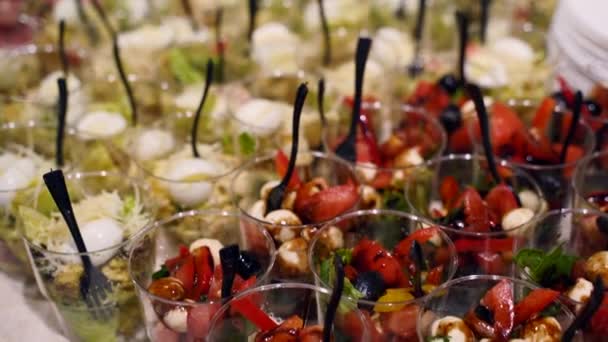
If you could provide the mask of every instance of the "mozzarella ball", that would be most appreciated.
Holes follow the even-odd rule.
[[[523,208],[517,208],[510,211],[503,216],[501,224],[504,231],[508,231],[522,226],[531,221],[534,216],[534,212],[530,209],[521,207]],[[510,234],[523,234],[525,231],[525,229],[519,229],[513,232],[507,232]]]
[[[529,322],[524,326],[523,331],[522,337],[529,342],[557,342],[561,341],[562,330],[561,326],[557,320],[553,317],[540,317]]]
[[[260,220],[264,220],[265,213],[266,209],[266,205],[265,201],[261,200],[258,200],[251,206],[247,212],[250,215],[255,218]]]
[[[213,189],[213,185],[210,181],[203,180],[207,177],[211,178],[219,176],[225,171],[219,164],[206,160],[195,158],[188,158],[175,161],[169,168],[167,178],[175,181],[169,184],[169,191],[173,200],[183,206],[187,206],[191,207],[199,205],[208,200],[211,195]],[[200,178],[202,181],[195,181]]]
[[[123,240],[124,231],[118,222],[111,218],[103,218],[88,222],[80,226],[80,231],[86,247],[89,252],[96,252],[91,254],[91,261],[96,266],[100,266],[104,264],[113,257],[116,250],[100,251],[120,244]],[[78,253],[75,243],[71,240],[60,246],[58,252],[67,253]],[[66,262],[75,263],[81,262],[79,257],[74,256],[64,257]]]
[[[380,209],[382,205],[382,199],[378,192],[373,187],[366,185],[361,185],[361,198],[362,202],[361,204],[362,208],[369,209]]]
[[[518,196],[519,198],[523,207],[531,210],[535,212],[539,211],[541,207],[541,202],[539,196],[537,196],[537,194],[530,190],[524,190],[520,192],[519,191]]]
[[[584,268],[588,279],[596,279],[597,276],[601,277],[604,283],[608,285],[608,251],[601,251],[594,254],[589,258],[587,260]]]
[[[22,158],[10,153],[0,156],[0,206],[7,207],[9,206],[15,194],[14,190],[22,189],[28,186],[36,176],[36,164],[30,159],[26,158]]]
[[[463,320],[457,317],[453,316],[447,316],[435,321],[431,326],[431,336],[444,336],[448,338],[451,342],[474,342],[475,338],[473,333]]]
[[[345,247],[344,246],[344,236],[342,230],[335,226],[330,226],[329,228],[321,232],[320,240],[329,250],[333,250]]]
[[[407,149],[402,152],[395,158],[394,162],[394,166],[404,168],[406,167],[417,166],[423,163],[425,161],[420,154],[418,146],[416,147]]]
[[[220,258],[219,251],[223,248],[223,244],[218,240],[214,239],[202,238],[196,240],[190,244],[189,250],[192,252],[198,248],[203,247],[208,247],[210,251],[214,261],[214,265],[220,265]]]
[[[566,293],[569,298],[579,303],[586,303],[589,299],[594,288],[592,283],[586,279],[582,278],[577,278],[575,285]],[[581,305],[577,305],[577,312],[583,306]]]
[[[308,243],[302,238],[297,238],[286,242],[281,245],[278,250],[277,260],[282,274],[289,275],[298,275],[306,273],[308,270],[308,262],[307,255]]]
[[[277,225],[291,225],[289,226],[301,225],[302,223],[298,216],[290,210],[284,209],[279,209],[270,212],[265,216],[264,220]]]
[[[241,125],[240,130],[259,136],[268,136],[277,131],[281,126],[285,116],[290,112],[290,108],[285,104],[262,99],[254,99],[247,102],[238,108],[235,114],[236,118]]]
[[[131,31],[123,32],[118,35],[118,42],[119,46],[125,49],[137,49],[153,51],[154,50],[160,50],[168,46],[174,40],[174,32],[168,27],[163,25],[163,26],[144,25]]]
[[[377,169],[376,165],[370,162],[364,162],[362,163],[357,163],[355,170],[357,174],[358,178],[359,177],[363,183],[371,183],[375,178],[377,173]]]
[[[183,333],[187,333],[187,321],[188,313],[186,309],[182,307],[178,307],[169,311],[164,315],[163,320],[166,326],[176,332]]]
[[[139,134],[135,143],[135,156],[138,160],[143,161],[153,160],[161,157],[169,152],[174,148],[175,144],[174,138],[169,132],[158,129],[150,129]]]
[[[106,138],[114,136],[124,131],[127,127],[127,121],[120,113],[101,111],[94,111],[88,113],[77,122],[77,129],[80,137],[85,140],[90,140],[100,138]]]

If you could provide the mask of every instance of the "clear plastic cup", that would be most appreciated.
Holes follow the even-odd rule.
[[[408,178],[413,170],[420,164],[440,157],[444,151],[447,144],[447,136],[441,124],[436,120],[428,115],[421,109],[406,105],[396,108],[385,119],[385,114],[380,109],[381,104],[366,104],[372,108],[364,114],[373,133],[379,156],[382,160],[378,166],[378,161],[374,161],[374,151],[366,141],[358,143],[357,149],[364,149],[359,152],[358,160],[353,166],[359,178],[367,187],[363,193],[362,208],[378,208],[407,211],[404,188]],[[340,115],[337,121],[324,126],[324,146],[328,153],[339,158],[333,151],[347,134],[351,115],[350,111],[339,111]]]
[[[322,287],[333,288],[332,279],[327,278],[326,270],[327,262],[332,265],[332,255],[338,251],[362,248],[361,241],[368,240],[378,243],[394,256],[402,241],[418,240],[423,248],[423,261],[426,267],[422,274],[422,288],[425,294],[419,298],[413,297],[411,286],[407,294],[392,295],[388,292],[397,288],[387,288],[378,300],[372,300],[357,298],[349,298],[357,301],[358,308],[372,318],[374,340],[412,340],[416,337],[415,316],[427,295],[437,286],[451,279],[456,272],[458,264],[454,245],[446,234],[436,227],[432,227],[432,222],[403,212],[384,210],[367,210],[346,214],[329,223],[319,231],[311,242],[308,254],[309,261],[317,284]],[[365,265],[349,261],[348,267],[354,268],[359,275],[354,277],[347,275],[352,284],[365,283],[359,276],[363,274]],[[399,259],[404,275],[410,279],[413,262]],[[374,287],[373,282],[363,286]],[[383,274],[385,280],[391,274]],[[358,257],[353,254],[353,260]],[[433,235],[426,235],[428,231]]]
[[[551,209],[571,208],[573,199],[573,190],[570,183],[575,169],[580,160],[576,159],[572,160],[568,159],[563,163],[550,164],[546,162],[530,160],[535,152],[534,145],[524,145],[524,150],[528,156],[521,159],[515,159],[512,155],[519,141],[514,137],[507,141],[502,141],[500,147],[498,142],[493,142],[495,157],[505,159],[513,166],[526,171],[533,177],[540,187]],[[571,113],[565,111],[558,106],[554,108],[553,119],[550,124],[546,124],[545,131],[539,132],[534,123],[535,114],[541,103],[533,100],[514,100],[509,103],[510,108],[522,118],[525,133],[540,134],[547,138],[552,145],[552,149],[559,150],[565,141],[568,128],[567,123],[571,121]],[[575,131],[570,147],[577,147],[581,154],[576,158],[581,158],[592,153],[595,146],[595,138],[591,129],[582,119]],[[483,154],[483,146],[478,119],[471,119],[467,123],[471,140],[477,153]],[[493,123],[492,107],[489,107],[489,122],[492,136],[501,134],[505,136],[507,132],[498,132],[502,127]]]
[[[231,192],[234,204],[244,215],[263,225],[270,233],[278,247],[277,266],[273,277],[281,279],[291,279],[309,276],[309,268],[306,254],[309,242],[320,227],[338,216],[358,208],[360,199],[359,184],[351,167],[344,162],[320,152],[299,153],[296,169],[302,184],[314,184],[313,189],[324,191],[322,195],[315,195],[310,192],[302,196],[299,203],[297,191],[291,190],[285,197],[281,209],[266,213],[266,198],[272,187],[282,179],[275,165],[276,155],[257,158],[242,166],[235,175],[231,185]]]
[[[55,126],[29,119],[22,121],[8,121],[0,123],[0,165],[0,222],[0,269],[7,271],[12,274],[31,276],[32,274],[27,255],[18,230],[18,211],[20,206],[31,206],[42,183],[42,175],[55,165]],[[50,109],[39,104],[23,101],[14,101],[5,103],[16,112],[20,111]],[[68,146],[70,137],[66,137],[66,142]],[[71,160],[66,160],[67,165],[71,164]]]
[[[469,226],[457,217],[453,217],[449,223],[442,223],[435,213],[445,210],[442,198],[441,184],[446,177],[452,177],[463,192],[466,186],[471,186],[482,193],[489,190],[483,184],[491,185],[492,178],[485,158],[471,155],[449,155],[442,158],[429,162],[415,170],[406,186],[407,201],[414,214],[427,219],[433,220],[454,242],[458,256],[459,265],[457,274],[461,276],[475,274],[485,274],[514,275],[513,255],[526,241],[533,218],[546,211],[546,204],[543,195],[535,181],[525,172],[502,162],[498,163],[499,172],[503,179],[518,196],[522,204],[534,214],[530,219],[522,222],[515,222],[505,230],[495,231],[481,227],[477,229],[464,230],[463,226]],[[524,202],[528,198],[532,199],[528,202]]]
[[[283,283],[263,286],[246,291],[236,296],[223,306],[216,314],[211,322],[211,326],[207,341],[225,341],[231,339],[246,340],[254,338],[262,338],[270,336],[282,336],[263,331],[251,323],[245,313],[236,308],[247,304],[256,306],[278,324],[294,316],[299,316],[304,329],[299,335],[299,340],[305,340],[306,335],[314,340],[321,340],[325,315],[331,294],[329,290],[311,285],[299,283]],[[343,297],[340,303],[342,309],[338,310],[334,320],[332,340],[341,341],[370,341],[367,318],[356,308],[354,303]],[[288,330],[289,335],[296,334],[296,329]]]
[[[266,282],[275,260],[275,249],[271,238],[261,225],[237,213],[217,210],[208,210],[196,211],[192,210],[179,213],[167,219],[159,221],[150,226],[133,242],[129,262],[129,269],[143,307],[147,335],[151,341],[169,341],[185,338],[203,339],[207,336],[213,315],[220,309],[222,302],[217,291],[209,292],[204,301],[180,300],[169,300],[150,291],[149,287],[153,280],[152,276],[165,261],[178,255],[180,246],[187,245],[201,239],[215,239],[224,246],[237,244],[241,251],[246,251],[260,263],[260,269],[255,278],[247,278],[248,281],[254,280],[247,286],[257,286]],[[211,288],[219,291],[221,281],[215,278],[220,269],[216,263]],[[186,229],[189,233],[189,239],[185,241],[175,239],[174,236],[184,235],[176,231]]]
[[[608,242],[608,236],[603,232],[602,227],[603,222],[608,222],[608,216],[592,209],[563,209],[550,211],[536,220],[525,250],[521,251],[517,256],[522,258],[517,264],[522,278],[541,286],[561,291],[563,301],[574,312],[580,312],[589,298],[596,276],[606,279],[602,268],[594,269],[593,265],[603,258]],[[553,258],[560,258],[564,259],[563,255],[572,258],[568,263],[563,264],[562,269],[542,274],[534,270],[530,264],[531,251],[541,251],[546,255],[559,247],[563,256]],[[602,323],[608,319],[608,297],[605,297],[599,309],[591,319],[590,324],[583,329],[585,341],[600,341],[608,330],[608,326]]]
[[[433,329],[433,323],[440,319],[451,316],[464,320],[468,312],[475,309],[486,292],[502,281],[506,280],[511,285],[514,302],[517,303],[538,287],[526,281],[506,277],[486,275],[473,275],[455,279],[437,288],[424,304],[418,315],[418,337],[420,341],[430,339],[434,336]],[[561,333],[574,321],[574,316],[562,301],[558,300],[553,304],[555,309],[550,317],[554,317],[562,328],[557,338],[561,340]],[[574,341],[583,341],[582,337],[578,333]],[[466,338],[463,327],[458,327]],[[475,340],[474,336],[469,335],[470,339]],[[469,326],[469,332],[473,332]],[[527,322],[533,326],[532,322]]]
[[[585,158],[579,162],[572,178],[572,185],[575,193],[574,204],[574,208],[583,208],[596,209],[606,213],[608,209],[608,151],[604,152],[598,152]]]
[[[205,144],[199,143],[198,148],[200,158],[194,157],[190,142],[175,136],[174,146],[156,159],[135,161],[139,171],[151,189],[149,195],[158,205],[157,218],[162,220],[170,217],[181,211],[188,210],[198,210],[210,208],[229,209],[232,205],[232,200],[230,196],[230,183],[239,162],[238,158],[227,152],[220,141]],[[187,233],[183,231],[186,235],[181,238],[187,238]]]
[[[145,339],[139,301],[128,271],[128,251],[136,235],[153,220],[155,206],[146,199],[146,188],[136,181],[121,174],[102,171],[95,173],[72,173],[65,176],[75,212],[88,252],[83,254],[78,253],[72,242],[72,238],[49,193],[41,184],[37,191],[37,197],[31,207],[23,206],[19,208],[19,224],[38,286],[43,295],[51,302],[65,333],[73,341],[88,341],[99,338],[111,340],[123,338],[136,341]],[[110,285],[110,289],[103,291],[99,305],[88,304],[81,291],[83,271],[81,257],[88,256],[96,268],[102,272]]]

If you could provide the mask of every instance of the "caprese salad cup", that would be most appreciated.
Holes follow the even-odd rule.
[[[405,200],[404,186],[412,170],[426,161],[435,159],[441,156],[447,143],[447,139],[444,129],[436,120],[429,116],[421,109],[407,105],[390,112],[388,118],[379,110],[363,111],[362,117],[364,122],[357,139],[357,161],[353,166],[360,180],[365,186],[362,197],[362,208],[378,208],[400,210],[408,210]],[[336,125],[326,125],[325,130],[325,137],[326,147],[331,152],[346,136],[349,125],[347,117],[351,116],[350,112],[342,111]]]
[[[65,175],[74,212],[88,253],[78,253],[72,238],[51,196],[46,189],[39,184],[34,203],[20,205],[18,209],[20,231],[26,246],[30,263],[40,291],[51,302],[58,319],[62,324],[65,333],[71,340],[84,341],[94,341],[98,339],[113,341],[124,339],[137,341],[144,339],[141,311],[136,292],[128,272],[128,251],[135,237],[154,219],[154,204],[149,202],[145,195],[147,190],[141,183],[122,174],[105,171],[91,173],[72,173]],[[105,292],[105,298],[92,308],[81,292],[83,269],[81,258],[87,255],[108,281],[110,286]]]
[[[249,288],[263,284],[267,281],[275,260],[275,249],[273,241],[266,230],[258,223],[235,212],[212,209],[197,211],[193,210],[178,213],[167,219],[156,222],[147,228],[133,243],[129,259],[129,270],[143,307],[147,334],[151,341],[178,341],[184,338],[203,341],[208,334],[212,318],[223,304],[221,296],[224,276],[220,255],[223,248],[238,246],[239,252],[236,275],[232,287],[232,295]],[[191,232],[187,240],[175,239],[178,230],[187,230]]]
[[[309,243],[317,230],[326,223],[343,214],[357,209],[360,202],[360,189],[357,177],[351,167],[345,162],[321,152],[307,152],[298,154],[295,171],[290,181],[280,209],[266,212],[267,198],[272,188],[279,184],[287,169],[288,158],[281,150],[273,155],[255,158],[238,170],[231,184],[231,193],[234,204],[243,215],[266,227],[278,247],[276,275],[279,279],[292,279],[310,276],[307,254]]]
[[[317,232],[310,245],[308,257],[317,285],[332,289],[336,274],[332,270],[332,262],[335,255],[339,255],[343,260],[346,278],[343,296],[357,302],[359,309],[363,311],[372,329],[372,341],[416,341],[416,333],[415,318],[423,300],[434,288],[451,279],[456,272],[458,264],[456,251],[453,244],[447,235],[431,222],[410,214],[389,210],[366,210],[346,214],[329,223]],[[419,247],[420,254],[416,257],[414,250]],[[419,246],[414,248],[414,242]]]
[[[575,318],[573,314],[559,297],[559,293],[553,290],[540,288],[526,281],[512,278],[489,275],[474,275],[455,279],[439,287],[428,297],[418,315],[418,337],[420,341],[541,341],[561,341],[563,333]],[[581,335],[577,335],[574,341],[582,341]]]
[[[562,209],[550,211],[536,220],[530,233],[528,243],[515,255],[515,261],[522,278],[544,287],[558,291],[562,294],[563,300],[575,313],[580,311],[589,300],[597,277],[601,278],[604,283],[608,283],[608,238],[606,234],[608,226],[608,215],[591,209]],[[605,295],[600,308],[591,319],[589,324],[583,330],[585,341],[600,341],[608,332],[608,296]]]
[[[575,193],[574,204],[574,208],[586,208],[599,210],[608,214],[608,151],[595,153],[582,159],[577,166],[572,179],[572,185]]]
[[[572,206],[573,194],[571,180],[573,173],[581,158],[592,153],[595,145],[595,137],[590,127],[581,118],[562,162],[561,157],[562,149],[567,137],[572,120],[572,113],[564,110],[559,106],[557,101],[551,97],[547,97],[539,103],[532,101],[518,101],[509,106],[494,100],[489,110],[490,135],[494,154],[499,159],[508,161],[512,165],[529,173],[535,180],[543,192],[550,209],[568,208]],[[472,119],[467,122],[470,138],[477,153],[483,153],[483,146],[478,119]]]
[[[534,217],[544,212],[546,206],[543,195],[535,181],[525,172],[502,162],[498,163],[498,171],[502,178],[502,182],[497,184],[492,177],[485,159],[474,155],[450,155],[425,163],[414,171],[406,186],[407,203],[414,214],[434,222],[453,240],[458,256],[459,265],[457,274],[461,276],[475,274],[514,275],[513,255],[525,242]]]
[[[279,340],[319,342],[323,340],[324,322],[331,292],[324,288],[302,283],[282,283],[257,287],[238,294],[225,304],[214,316],[207,340],[211,342],[232,340],[247,341],[275,341]],[[331,339],[337,341],[371,341],[371,335],[364,315],[350,299],[342,297],[340,301],[340,308],[337,312],[334,321]]]

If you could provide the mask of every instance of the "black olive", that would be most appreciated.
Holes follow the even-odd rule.
[[[591,115],[596,117],[601,115],[602,113],[602,107],[596,102],[592,100],[588,99],[584,101],[584,105]]]
[[[364,295],[363,299],[375,301],[383,295],[385,291],[385,285],[382,276],[377,272],[372,271],[361,273],[357,276],[354,283],[354,287]]]
[[[556,194],[561,192],[564,185],[562,183],[562,179],[560,175],[549,172],[538,172],[535,177],[540,187],[545,194]]]
[[[445,75],[439,79],[438,83],[440,87],[446,91],[449,95],[454,95],[460,86],[460,82],[459,80],[455,75],[451,74],[447,74]]]
[[[605,234],[608,234],[608,217],[604,216],[598,216],[596,220],[596,224],[599,230],[600,231]]]
[[[450,133],[454,131],[460,127],[462,123],[462,116],[459,107],[453,104],[449,104],[441,113],[439,119],[442,124],[448,133]]]
[[[260,272],[261,268],[260,264],[256,258],[251,252],[245,251],[240,251],[240,254],[237,266],[237,272],[242,278],[246,279]]]
[[[558,106],[565,108],[567,107],[567,102],[565,97],[561,91],[556,91],[558,92],[554,92],[551,96],[554,100],[556,100]]]
[[[475,309],[475,313],[478,318],[492,325],[494,324],[494,320],[493,313],[486,307],[480,304]]]

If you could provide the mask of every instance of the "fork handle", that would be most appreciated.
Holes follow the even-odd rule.
[[[86,272],[93,266],[89,256],[82,253],[87,253],[86,247],[78,226],[73,210],[63,171],[59,169],[51,171],[43,175],[44,181],[49,191],[68,227],[73,238],[78,251],[82,260]]]

